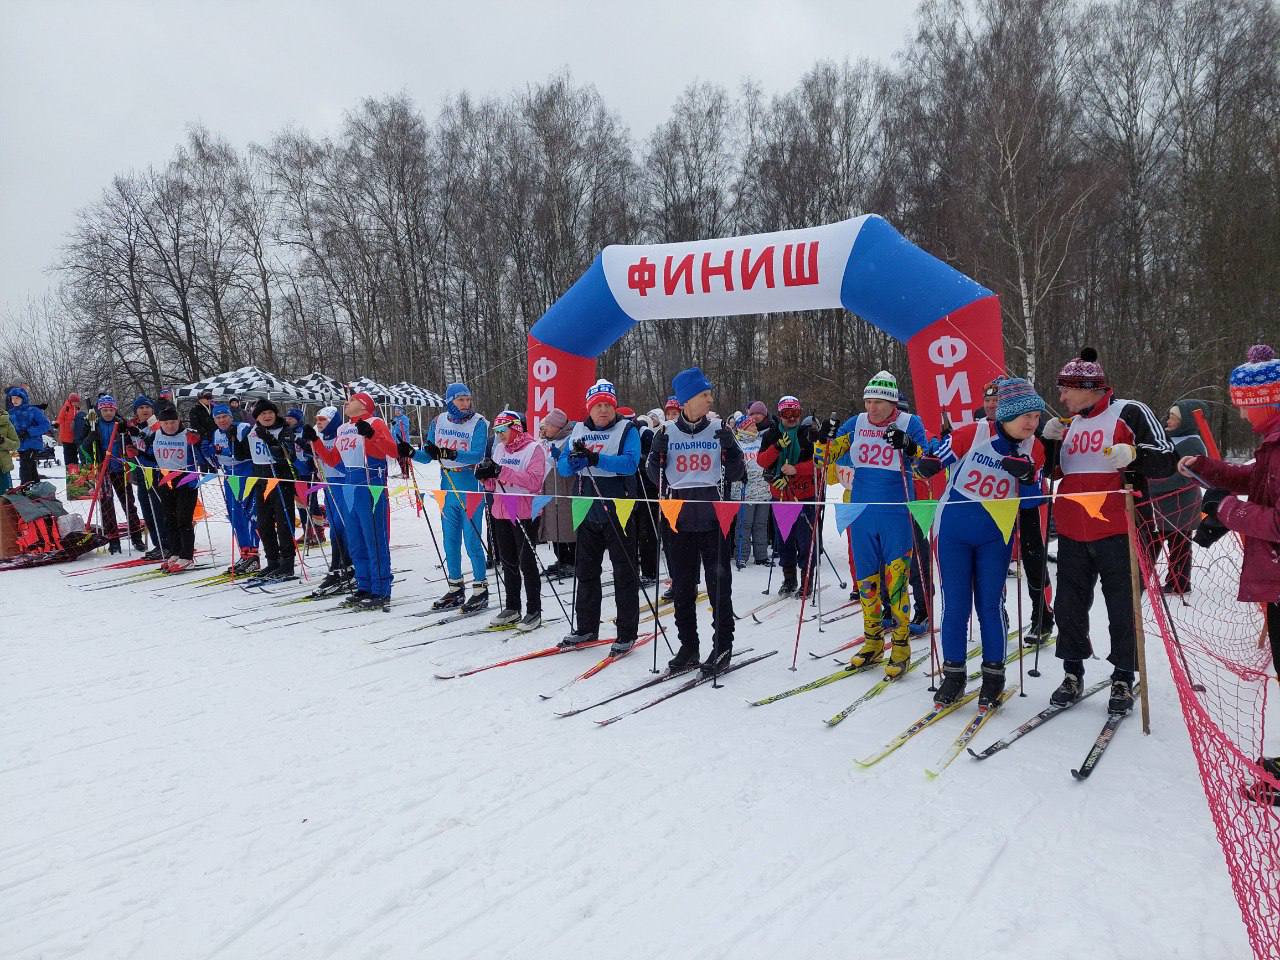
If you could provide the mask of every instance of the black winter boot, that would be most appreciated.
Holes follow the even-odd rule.
[[[964,662],[944,661],[942,666],[943,670],[943,679],[934,695],[935,707],[938,708],[952,704],[959,700],[965,692],[966,680],[966,671]]]
[[[798,588],[797,577],[797,569],[795,565],[783,566],[783,582],[779,590],[778,596],[790,596],[796,593]]]
[[[998,706],[1005,687],[1005,666],[1003,662],[982,662],[982,684],[978,699],[978,706],[980,710],[990,710]]]
[[[668,662],[668,671],[673,673],[685,670],[699,665],[699,651],[697,645],[688,645],[682,644],[677,651],[676,655]]]

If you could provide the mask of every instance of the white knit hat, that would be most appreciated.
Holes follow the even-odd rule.
[[[881,370],[869,380],[863,392],[863,399],[879,399],[888,401],[892,403],[897,403],[899,396],[896,378],[886,370]]]

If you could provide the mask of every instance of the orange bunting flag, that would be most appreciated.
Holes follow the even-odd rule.
[[[659,507],[671,530],[678,532],[677,521],[683,507],[684,500],[664,498],[658,501]]]
[[[1098,493],[1068,494],[1064,497],[1079,503],[1089,516],[1096,520],[1102,521],[1106,519],[1103,513],[1103,507],[1110,493],[1104,492]]]
[[[278,478],[267,479],[263,490],[263,495],[264,499],[269,496],[278,484],[279,482]]]
[[[193,523],[198,522],[206,518],[207,514],[203,505],[202,498],[198,498],[193,512],[192,519]]]
[[[446,493],[442,488],[430,491],[440,510],[443,511],[446,497]]]

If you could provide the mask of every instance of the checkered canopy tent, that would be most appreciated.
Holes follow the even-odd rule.
[[[437,394],[408,382],[403,381],[393,385],[390,389],[393,393],[403,398],[405,404],[420,407],[444,407],[443,398]]]
[[[377,404],[382,405],[392,404],[397,405],[405,405],[409,401],[396,391],[366,377],[362,377],[352,381],[348,385],[352,392],[367,392]]]
[[[206,390],[211,391],[215,399],[234,397],[268,397],[272,399],[302,399],[291,384],[254,366],[250,365],[178,387],[174,391],[174,398],[196,398]]]
[[[290,386],[296,390],[301,398],[309,402],[323,404],[341,404],[347,398],[347,388],[339,381],[320,372],[314,372],[302,377],[289,381]]]

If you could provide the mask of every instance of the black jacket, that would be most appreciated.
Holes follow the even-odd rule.
[[[651,450],[645,461],[645,471],[650,481],[656,485],[661,481],[664,496],[692,502],[682,509],[677,524],[678,531],[699,532],[718,528],[719,524],[714,509],[703,504],[728,498],[727,492],[732,484],[746,478],[746,472],[744,455],[731,431],[724,424],[720,435],[722,478],[720,485],[671,489],[666,485],[665,464],[668,439],[667,432],[673,429],[692,435],[705,426],[707,417],[691,424],[682,415],[667,423],[653,439]]]

